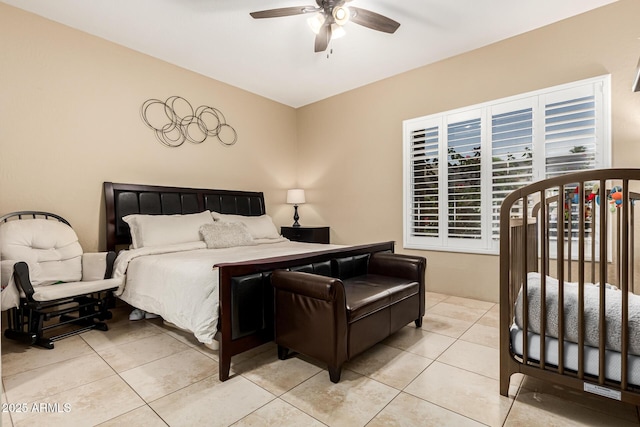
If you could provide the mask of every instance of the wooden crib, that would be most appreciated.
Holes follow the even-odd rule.
[[[513,192],[502,203],[500,217],[500,392],[507,397],[511,374],[520,373],[640,406],[640,286],[636,286],[635,252],[635,232],[636,212],[633,201],[640,199],[640,169],[604,169],[567,174],[531,184]]]

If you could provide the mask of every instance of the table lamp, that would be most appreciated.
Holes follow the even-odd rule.
[[[293,227],[299,227],[300,225],[298,222],[299,217],[297,209],[299,204],[305,204],[305,194],[303,189],[290,189],[287,193],[287,204],[294,204],[294,214],[293,218],[294,220]]]

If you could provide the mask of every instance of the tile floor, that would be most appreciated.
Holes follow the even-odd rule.
[[[164,325],[160,319],[129,322],[129,307],[123,304],[115,309],[109,332],[92,331],[57,342],[54,351],[22,346],[2,338],[2,408],[15,411],[2,413],[2,426],[206,426],[459,426],[552,426],[598,425],[607,426],[639,426],[637,407],[575,392],[519,375],[512,376],[510,398],[499,395],[498,308],[495,304],[428,292],[426,316],[421,330],[410,325],[349,363],[339,384],[332,384],[323,366],[303,356],[280,361],[273,343],[232,358],[232,379],[222,383],[218,379],[217,352],[209,350],[188,336]],[[24,408],[28,412],[14,412]]]

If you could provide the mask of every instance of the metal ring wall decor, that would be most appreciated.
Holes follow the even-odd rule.
[[[208,137],[216,137],[220,143],[226,146],[234,145],[237,140],[237,133],[233,127],[228,124],[222,112],[216,108],[203,105],[194,110],[190,103],[185,99],[179,96],[171,96],[165,101],[150,99],[144,102],[141,108],[141,116],[146,126],[153,130],[158,141],[168,147],[179,147],[186,141],[196,144],[200,144]]]

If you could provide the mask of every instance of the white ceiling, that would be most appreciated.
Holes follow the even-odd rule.
[[[610,3],[615,0],[353,0],[352,5],[386,15],[402,24],[394,35],[382,33],[351,23],[345,24],[346,36],[331,42],[326,53],[314,53],[314,36],[306,22],[308,15],[302,15],[256,20],[248,16],[251,11],[303,5],[315,6],[315,0],[0,0],[9,4],[215,79],[294,107],[299,107],[366,84],[496,42]]]

